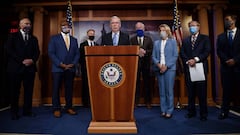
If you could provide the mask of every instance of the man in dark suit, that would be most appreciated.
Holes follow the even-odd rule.
[[[228,115],[230,107],[231,98],[233,95],[234,90],[239,92],[240,86],[240,35],[240,31],[236,26],[235,24],[237,19],[237,16],[233,15],[227,15],[224,20],[226,31],[219,35],[218,34],[217,43],[217,54],[220,60],[220,66],[221,80],[223,92],[222,97],[221,114],[217,117],[222,120],[228,117]]]
[[[65,108],[67,113],[71,115],[74,115],[78,113],[73,109],[72,104],[73,86],[76,69],[76,65],[78,64],[80,55],[77,39],[69,34],[71,29],[68,23],[64,20],[61,24],[61,33],[58,34],[51,37],[51,38],[48,45],[48,53],[52,63],[52,67],[53,87],[52,99],[53,107],[53,113],[56,118],[62,117],[61,116],[61,112],[60,95],[60,88],[62,84],[64,80],[65,100],[66,101]]]
[[[111,32],[108,33],[102,37],[102,41],[101,45],[111,45],[115,46],[122,45],[130,45],[129,35],[120,31],[121,25],[121,21],[119,17],[117,16],[112,16],[110,20],[110,22]]]
[[[187,91],[188,91],[188,112],[185,117],[187,118],[191,118],[196,116],[196,110],[195,103],[196,95],[198,96],[200,111],[200,120],[202,121],[206,121],[207,119],[208,112],[207,105],[207,81],[208,65],[208,61],[207,59],[209,55],[211,50],[211,46],[210,41],[208,36],[199,33],[200,27],[200,23],[196,21],[192,21],[188,23],[188,24],[191,35],[184,39],[182,43],[182,46],[180,52],[180,56],[181,56],[184,67],[185,78]],[[191,81],[189,69],[191,67],[195,67],[197,63],[201,63],[199,62],[203,63],[204,74],[205,76],[205,80],[199,81]]]
[[[95,31],[94,29],[90,29],[87,31],[87,35],[88,39],[81,43],[80,46],[80,60],[79,60],[81,67],[82,83],[82,103],[84,107],[89,107],[90,103],[89,90],[88,81],[87,72],[85,56],[85,46],[95,46],[97,45],[95,41],[94,42],[95,35]]]
[[[33,89],[34,85],[35,73],[37,69],[36,63],[38,59],[40,54],[38,42],[37,38],[31,33],[31,22],[28,18],[24,18],[20,20],[19,27],[20,28],[18,32],[10,34],[6,44],[7,60],[7,64],[8,86],[11,92],[11,115],[13,120],[19,119],[19,113],[18,115],[19,107],[19,101],[18,103],[21,85],[23,82],[24,92],[23,117],[24,116],[29,116],[31,117],[36,115],[32,112],[32,101]]]
[[[131,38],[130,41],[131,45],[138,45],[140,46],[139,53],[138,69],[137,74],[136,92],[135,99],[135,105],[137,105],[139,103],[140,95],[141,82],[141,78],[143,78],[144,88],[144,100],[147,106],[147,108],[151,108],[151,98],[150,79],[150,68],[152,51],[153,47],[153,43],[152,39],[148,36],[144,35],[145,27],[145,25],[141,22],[137,22],[135,26],[136,31],[136,35]]]

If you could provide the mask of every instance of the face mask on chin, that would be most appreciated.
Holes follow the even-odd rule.
[[[89,36],[89,40],[94,40],[95,36]]]
[[[198,32],[197,26],[190,26],[189,30],[191,34],[194,34]]]
[[[226,27],[227,29],[231,27],[233,25],[233,21],[228,20],[224,22],[225,29]]]
[[[136,30],[137,36],[139,37],[143,37],[144,35],[144,31],[142,30]]]
[[[160,36],[162,39],[166,39],[167,38],[167,34],[166,31],[162,31],[160,32]]]
[[[66,26],[62,26],[62,32],[66,34],[68,34],[70,32],[70,28]]]
[[[23,29],[24,32],[26,33],[30,33],[31,31],[31,26],[25,26]]]

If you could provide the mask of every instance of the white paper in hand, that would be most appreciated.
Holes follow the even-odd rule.
[[[199,81],[204,81],[205,79],[204,71],[203,64],[204,63],[196,63],[195,67],[191,67],[189,66],[190,77],[192,82]]]

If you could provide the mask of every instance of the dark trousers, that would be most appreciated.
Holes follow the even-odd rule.
[[[238,91],[240,90],[240,70],[239,72],[235,72],[234,69],[229,69],[227,72],[221,71],[221,79],[223,91],[222,96],[222,101],[221,112],[227,114],[229,113],[230,108],[230,104],[232,100],[230,99],[233,99],[235,93],[234,92],[235,90]],[[235,95],[238,96],[239,98],[239,95]]]
[[[136,92],[135,96],[135,100],[136,104],[138,104],[140,99],[140,95],[141,85],[142,84],[141,81],[141,76],[143,80],[143,84],[144,100],[146,104],[150,104],[151,102],[151,96],[150,81],[151,77],[150,76],[150,68],[149,64],[146,63],[142,61],[139,61],[138,69],[137,74]]]
[[[35,72],[25,72],[21,73],[8,73],[8,86],[11,92],[11,112],[14,113],[18,113],[19,109],[19,100],[20,90],[23,83],[24,93],[24,100],[23,109],[23,113],[31,113],[32,109],[32,101],[33,91],[35,75]]]
[[[82,63],[81,67],[82,79],[82,102],[83,106],[88,106],[90,105],[90,101],[89,90],[88,81],[87,72],[86,65],[83,65]]]
[[[207,80],[203,81],[192,82],[190,79],[190,74],[186,75],[186,83],[188,94],[188,110],[189,114],[195,115],[196,113],[196,109],[195,105],[196,97],[198,97],[200,112],[200,116],[205,117],[207,117],[208,112],[207,105]]]
[[[65,96],[65,101],[66,103],[65,108],[68,109],[72,107],[72,101],[73,89],[73,85],[75,74],[74,72],[69,72],[71,71],[67,70],[63,72],[54,72],[52,73],[53,77],[53,88],[52,99],[53,109],[55,110],[59,110],[61,108],[60,99],[60,89],[62,85],[63,84],[64,84]]]

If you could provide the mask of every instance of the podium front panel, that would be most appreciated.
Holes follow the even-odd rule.
[[[136,83],[136,78],[138,58],[138,50],[139,50],[138,46],[122,46],[116,47],[110,46],[112,47],[86,47],[85,50],[86,54],[87,68],[89,83],[90,97],[91,101],[92,117],[92,121],[134,121],[133,115],[134,103]]]

